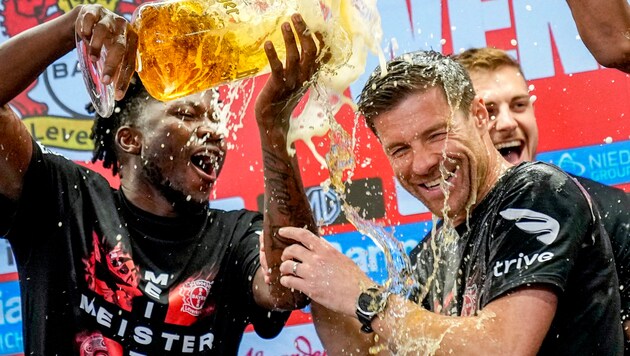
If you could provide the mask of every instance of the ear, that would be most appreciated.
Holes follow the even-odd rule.
[[[471,109],[471,113],[472,117],[475,121],[475,125],[479,130],[486,131],[488,130],[489,115],[484,102],[482,98],[476,95],[472,102]]]
[[[134,155],[139,155],[141,151],[142,143],[142,134],[137,130],[128,126],[123,126],[118,129],[116,136],[116,143],[123,152]]]

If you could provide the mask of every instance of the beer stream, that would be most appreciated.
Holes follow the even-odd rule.
[[[420,286],[415,277],[410,260],[401,242],[380,224],[363,218],[358,208],[352,206],[347,202],[344,175],[350,180],[356,164],[354,153],[355,139],[334,119],[337,112],[345,105],[357,106],[342,93],[364,72],[368,51],[377,54],[382,68],[386,68],[385,59],[380,44],[382,38],[380,19],[375,0],[321,0],[326,10],[323,17],[316,10],[321,10],[319,0],[233,1],[239,12],[235,13],[222,2],[189,0],[165,2],[146,7],[133,21],[139,36],[139,65],[137,69],[150,94],[161,101],[170,100],[222,84],[228,90],[216,111],[223,122],[228,133],[234,136],[242,124],[243,114],[252,98],[254,80],[234,81],[267,71],[267,61],[262,45],[267,40],[283,44],[280,26],[292,13],[300,12],[311,30],[322,33],[332,59],[322,67],[315,77],[309,97],[302,112],[291,120],[287,143],[288,152],[294,155],[293,142],[303,140],[322,167],[329,170],[329,179],[321,185],[326,189],[333,189],[340,200],[346,219],[361,233],[367,236],[384,252],[388,277],[384,285],[393,293],[409,298],[415,293],[414,299],[422,300],[431,286]],[[442,177],[441,187],[445,195],[443,213],[443,226],[436,237],[434,218],[432,247],[437,261],[449,262],[455,255],[453,248],[456,234],[448,218],[448,174],[442,163],[440,170]],[[431,353],[438,349],[441,339],[404,341],[408,334],[402,329],[393,333],[400,353],[419,351]],[[453,114],[460,103],[453,100],[460,97],[458,88],[449,88],[447,84],[457,82],[446,79],[451,73],[443,71],[445,89]],[[324,158],[318,153],[311,138],[327,136],[330,143],[330,148]],[[284,46],[275,45],[280,57],[285,57]],[[240,101],[240,109],[234,113],[231,106]],[[432,275],[427,284],[438,284]],[[355,115],[354,126],[358,125],[359,115]],[[173,24],[182,25],[177,30]]]
[[[384,253],[387,275],[384,286],[392,293],[417,300],[423,300],[431,288],[441,289],[440,281],[436,279],[439,264],[458,264],[457,249],[457,234],[448,216],[450,208],[448,204],[449,193],[448,172],[443,163],[447,158],[445,150],[440,165],[441,181],[440,186],[445,196],[442,212],[444,218],[440,229],[436,231],[437,217],[433,219],[431,248],[434,255],[434,268],[425,285],[421,286],[412,268],[412,264],[400,240],[395,237],[394,232],[386,229],[379,223],[362,217],[360,209],[351,205],[346,198],[347,184],[351,181],[356,164],[355,154],[356,136],[350,134],[336,121],[335,116],[344,105],[350,105],[356,113],[356,105],[342,93],[364,72],[368,50],[374,52],[379,58],[384,76],[386,65],[380,44],[382,36],[379,16],[375,1],[356,0],[341,13],[341,22],[347,20],[345,30],[351,35],[352,51],[345,64],[322,67],[314,79],[308,99],[301,113],[291,120],[287,141],[287,149],[290,154],[296,154],[292,144],[299,139],[303,141],[323,168],[328,169],[329,177],[321,186],[325,189],[333,189],[340,201],[342,210],[347,220],[362,234],[370,238]],[[439,350],[442,339],[448,330],[437,337],[410,338],[409,330],[403,325],[393,327],[392,341],[396,344],[395,354],[419,353],[432,354]],[[458,109],[462,88],[455,84],[463,81],[445,67],[438,68],[451,110],[451,118]],[[312,137],[328,137],[330,148],[323,158],[318,152]],[[389,347],[377,341],[377,346],[370,352],[376,353]],[[359,124],[360,114],[354,116],[354,133]],[[403,317],[406,310],[392,310],[395,316]],[[232,84],[231,91],[242,90],[239,84]],[[475,201],[469,201],[467,207],[471,206]],[[351,26],[348,19],[354,19]],[[341,1],[347,5],[351,1]],[[455,320],[451,326],[458,325]]]

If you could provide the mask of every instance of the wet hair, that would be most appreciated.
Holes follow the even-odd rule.
[[[366,83],[358,99],[358,110],[363,116],[372,131],[377,134],[373,125],[375,117],[393,109],[410,95],[423,93],[435,87],[442,89],[452,110],[469,111],[475,95],[471,80],[465,69],[451,58],[435,51],[417,51],[401,55],[388,62],[386,66],[386,73],[382,76],[382,69],[377,67]]]
[[[470,72],[477,70],[484,70],[493,71],[504,66],[515,67],[524,78],[522,69],[517,61],[506,52],[503,50],[487,47],[483,48],[471,48],[457,55],[453,55],[453,59],[461,64]]]
[[[113,175],[119,174],[120,164],[116,146],[116,134],[119,128],[125,125],[133,125],[139,118],[146,104],[148,98],[151,98],[138,76],[134,74],[124,98],[120,101],[116,101],[116,106],[113,113],[110,117],[102,117],[96,113],[90,137],[94,142],[92,163],[102,159],[104,168],[111,168]],[[85,108],[91,113],[95,113],[94,107],[90,104]]]

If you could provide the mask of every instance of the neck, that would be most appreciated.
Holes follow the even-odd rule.
[[[175,209],[172,203],[170,202],[154,188],[147,184],[133,184],[133,182],[129,182],[121,181],[121,185],[120,188],[127,200],[137,207],[152,214],[159,216],[171,217],[175,217],[180,215]]]
[[[514,165],[506,161],[490,142],[490,146],[488,149],[488,163],[484,178],[478,189],[477,202],[481,202],[494,186],[506,171]]]
[[[479,183],[476,188],[476,192],[473,193],[474,201],[469,202],[468,208],[452,217],[453,226],[457,226],[465,222],[469,214],[474,208],[475,206],[479,205],[497,183],[501,176],[510,168],[514,165],[505,160],[490,141],[490,146],[486,145],[488,161],[484,168],[481,164],[479,167]]]

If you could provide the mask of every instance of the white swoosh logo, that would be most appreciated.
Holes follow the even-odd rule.
[[[549,245],[555,241],[559,232],[560,225],[559,225],[558,221],[548,215],[527,209],[517,209],[511,208],[500,212],[499,214],[504,218],[508,220],[516,220],[515,225],[521,230],[531,234],[538,234],[537,239],[546,245]]]

